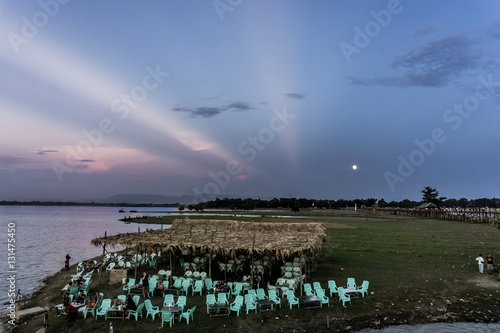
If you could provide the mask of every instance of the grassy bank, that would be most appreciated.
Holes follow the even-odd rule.
[[[500,230],[483,225],[436,220],[391,216],[382,218],[363,215],[322,215],[310,216],[308,220],[294,219],[300,223],[315,221],[327,222],[327,239],[316,270],[311,274],[309,282],[320,281],[325,289],[328,280],[335,280],[339,286],[345,285],[347,277],[354,277],[359,284],[364,280],[370,280],[370,297],[353,300],[351,305],[342,308],[335,297],[329,300],[332,306],[317,310],[289,309],[285,300],[282,308],[275,313],[268,314],[242,313],[238,318],[234,313],[228,318],[223,317],[210,319],[206,313],[205,296],[188,296],[188,308],[197,305],[193,323],[175,323],[173,328],[166,327],[162,329],[177,332],[191,331],[264,332],[284,331],[291,332],[346,331],[368,327],[378,327],[394,324],[442,321],[500,321],[500,315],[495,310],[500,304],[500,282],[497,275],[479,275],[475,259],[480,252],[485,255],[489,252],[500,261]],[[42,305],[56,305],[60,299],[60,290],[67,281],[70,273],[62,272],[47,280],[47,285],[36,297],[35,303]],[[157,332],[161,325],[160,320],[141,319],[137,321],[113,321],[116,332]],[[73,332],[108,332],[108,322],[92,318],[78,320]],[[91,291],[99,288],[108,299],[122,293],[120,285],[96,284],[99,277],[95,276]],[[41,327],[42,319],[36,316],[19,327],[14,332],[34,332]],[[51,311],[49,332],[60,332],[64,324],[64,318],[55,316],[55,311]],[[159,305],[163,302],[159,299],[152,299],[153,305]],[[214,278],[221,278],[220,273],[214,268]],[[268,216],[253,220],[269,220]]]

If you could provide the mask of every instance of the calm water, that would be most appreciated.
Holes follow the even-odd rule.
[[[7,280],[8,262],[7,242],[9,237],[8,232],[9,223],[15,225],[15,287],[25,294],[31,294],[39,288],[43,279],[61,270],[64,266],[64,258],[67,252],[71,255],[70,265],[102,254],[102,249],[91,245],[90,241],[94,238],[104,236],[105,231],[110,235],[125,232],[137,232],[139,226],[143,231],[147,228],[158,229],[160,225],[143,225],[132,223],[126,224],[117,220],[123,216],[148,215],[152,216],[163,215],[157,212],[176,210],[172,208],[153,208],[81,207],[37,206],[0,206],[1,234],[1,243],[4,244],[2,254],[2,265],[0,281],[0,301],[2,305],[10,299],[8,295],[9,284]],[[132,209],[136,209],[138,213],[128,213]],[[118,213],[120,209],[124,209],[127,213]],[[0,312],[5,313],[4,306],[2,306]]]

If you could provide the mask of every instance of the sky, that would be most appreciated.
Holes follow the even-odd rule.
[[[0,0],[0,200],[100,200],[121,193],[202,196],[206,193],[260,198],[286,197],[328,199],[382,198],[387,201],[408,199],[420,201],[423,187],[435,187],[444,198],[499,198],[500,130],[500,1],[431,0],[337,1],[267,1],[233,0],[197,1],[104,1],[51,0],[29,1]]]

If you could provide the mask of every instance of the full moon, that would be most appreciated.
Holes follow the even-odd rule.
[[[357,165],[353,165],[352,168],[354,170],[358,169],[357,168]]]

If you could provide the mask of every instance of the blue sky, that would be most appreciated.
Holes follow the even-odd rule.
[[[500,182],[497,173],[499,161],[500,52],[500,1],[261,1],[239,0],[195,1],[101,1],[54,0],[26,1],[0,0],[0,184],[0,200],[98,200],[120,193],[177,195],[213,193],[254,197],[295,197],[345,199],[372,197],[385,200],[420,199],[424,186],[436,187],[442,196],[457,198],[499,197]]]

